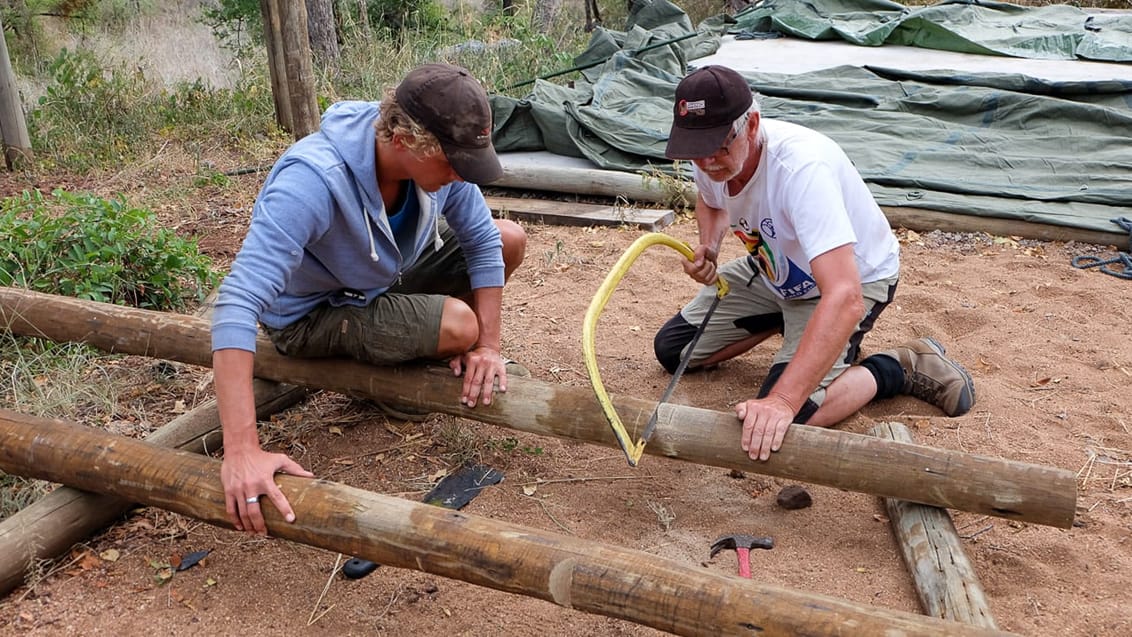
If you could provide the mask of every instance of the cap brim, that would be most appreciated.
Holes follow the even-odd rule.
[[[710,156],[720,149],[732,129],[733,122],[714,127],[693,129],[672,126],[665,152],[666,157],[670,159],[698,159]]]
[[[482,148],[463,148],[441,143],[442,148],[449,163],[463,181],[479,185],[492,182],[503,176],[503,170],[493,147],[489,146]]]

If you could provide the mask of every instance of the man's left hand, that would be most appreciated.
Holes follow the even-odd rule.
[[[484,405],[490,405],[497,380],[499,392],[505,392],[507,388],[507,378],[505,361],[498,351],[486,346],[479,346],[462,355],[453,357],[450,362],[450,367],[457,376],[463,374],[464,378],[461,399],[461,404],[474,408],[481,397]]]
[[[765,398],[747,400],[736,405],[735,414],[743,423],[741,442],[742,449],[747,452],[752,460],[768,460],[772,451],[779,451],[785,434],[794,420],[795,411],[788,402],[772,394]]]

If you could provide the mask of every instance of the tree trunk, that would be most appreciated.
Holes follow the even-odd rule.
[[[874,608],[828,597],[796,592],[743,578],[707,572],[697,564],[686,564],[634,550],[620,548],[373,493],[326,481],[280,475],[275,478],[295,509],[297,520],[288,525],[270,505],[263,512],[272,536],[368,559],[388,566],[417,570],[548,601],[566,608],[623,619],[681,635],[843,635],[852,634],[951,635],[989,635],[1002,633],[908,613]],[[0,411],[0,470],[29,475],[174,511],[229,529],[217,460],[160,448],[94,428]]]
[[[339,50],[335,18],[333,8],[333,0],[306,0],[309,39],[311,48],[315,61],[324,68],[331,69],[337,68],[339,57]]]
[[[260,0],[260,3],[271,86],[277,124],[283,131],[293,131],[293,124],[287,80],[280,13],[278,5],[279,0]]]
[[[28,132],[21,99],[17,88],[4,33],[3,24],[0,20],[0,136],[3,144],[5,164],[8,170],[17,170],[27,165],[34,157]]]
[[[670,404],[660,406],[656,430],[645,452],[702,464],[738,469],[881,496],[1064,528],[1072,526],[1076,503],[1076,476],[1067,470],[878,439],[871,436],[801,425],[791,426],[782,449],[765,462],[752,462],[737,444],[737,424],[733,414]],[[534,433],[617,447],[617,442],[591,389],[550,384],[529,378],[509,378],[509,391],[496,397],[491,404],[468,409],[455,401],[463,382],[446,367],[379,367],[354,361],[297,359],[283,356],[265,339],[260,339],[255,364],[256,377],[444,413]],[[170,359],[202,366],[211,366],[210,327],[205,319],[112,305],[9,288],[0,288],[0,324],[15,334],[64,341],[80,341],[106,351]],[[631,432],[649,420],[657,402],[613,395],[614,406]]]
[[[279,0],[280,20],[282,28],[284,64],[286,70],[287,86],[292,118],[292,135],[296,141],[318,130],[320,122],[320,113],[316,96],[311,49],[309,36],[306,5],[304,0]]]

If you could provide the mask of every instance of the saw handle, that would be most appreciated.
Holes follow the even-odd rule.
[[[586,368],[598,401],[630,466],[636,466],[643,452],[646,441],[642,438],[633,441],[622,423],[602,382],[597,365],[595,348],[597,320],[619,282],[639,255],[650,246],[658,244],[666,245],[676,250],[690,260],[694,260],[694,251],[687,243],[662,233],[648,233],[635,240],[614,265],[592,299],[584,318],[582,338],[583,352]],[[716,282],[718,298],[727,294],[728,286],[721,276]]]

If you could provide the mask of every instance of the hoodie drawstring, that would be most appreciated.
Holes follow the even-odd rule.
[[[370,260],[376,263],[380,260],[376,250],[375,240],[372,228],[372,221],[367,210],[363,207],[363,213],[365,217],[365,221],[370,247]]]

